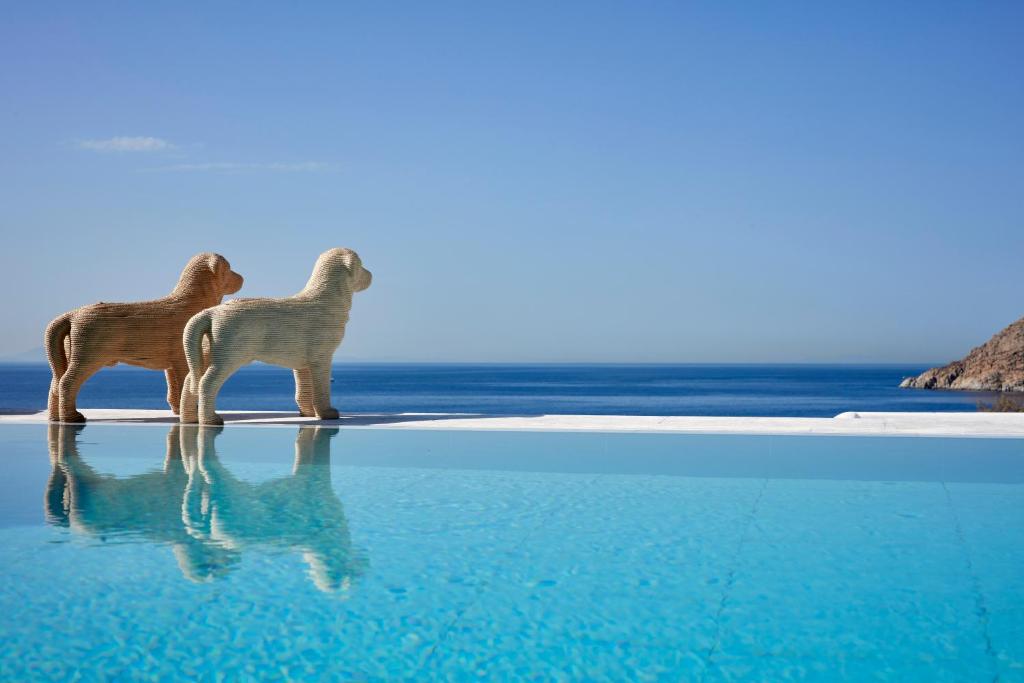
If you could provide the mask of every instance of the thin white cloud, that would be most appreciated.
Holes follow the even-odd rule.
[[[167,150],[175,147],[169,142],[160,138],[144,136],[131,137],[127,136],[121,136],[105,139],[82,140],[78,144],[80,148],[94,151],[107,152],[150,152]]]
[[[307,161],[305,162],[216,162],[175,164],[146,169],[153,171],[175,171],[220,172],[229,173],[251,171],[293,172],[309,172],[322,171],[328,169],[329,165],[323,162]]]

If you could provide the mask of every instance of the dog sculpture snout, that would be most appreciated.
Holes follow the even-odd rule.
[[[360,276],[357,280],[357,291],[363,291],[369,288],[372,283],[372,272],[362,267],[362,271]]]
[[[226,280],[226,284],[224,290],[226,294],[233,294],[238,292],[244,284],[244,278],[238,273],[232,270],[229,270]]]

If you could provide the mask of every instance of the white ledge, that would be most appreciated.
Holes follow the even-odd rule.
[[[743,434],[789,434],[891,436],[954,436],[1024,438],[1024,413],[883,413],[877,412],[843,413],[833,418],[664,416],[574,415],[492,416],[465,414],[416,413],[384,414],[354,414],[328,421],[302,417],[293,412],[275,411],[221,411],[227,425],[268,426],[329,425],[350,428],[551,431],[641,432]],[[116,409],[83,409],[90,424],[163,425],[177,423],[177,417],[167,410]],[[0,424],[42,424],[47,422],[46,412],[28,415],[0,415]]]

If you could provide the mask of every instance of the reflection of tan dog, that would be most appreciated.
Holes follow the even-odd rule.
[[[298,550],[307,561],[313,582],[323,591],[344,590],[363,569],[366,563],[353,552],[345,511],[330,483],[330,441],[337,428],[301,428],[296,438],[293,474],[253,485],[237,478],[218,460],[213,442],[222,429],[173,425],[167,436],[167,451],[163,469],[122,478],[98,473],[78,454],[75,438],[84,426],[50,425],[49,437],[52,471],[45,497],[47,522],[100,538],[118,537],[170,545],[184,576],[192,581],[208,581],[227,574],[238,564],[244,549],[266,546]]]
[[[86,427],[50,424],[49,441],[52,469],[45,498],[47,522],[57,526],[67,526],[79,533],[103,539],[113,538],[136,539],[170,545],[184,575],[192,581],[207,581],[226,574],[240,559],[238,552],[192,537],[182,523],[182,500],[189,481],[189,463],[183,461],[179,444],[179,426],[175,425],[167,435],[167,449],[163,469],[123,478],[97,472],[78,453],[76,437]]]
[[[372,277],[353,250],[336,248],[323,253],[317,260],[312,274],[304,289],[293,297],[238,299],[195,314],[184,329],[183,342],[190,372],[182,391],[181,421],[220,425],[224,421],[214,412],[217,394],[226,379],[239,368],[253,361],[261,361],[294,369],[297,401],[301,415],[329,419],[338,418],[338,411],[330,405],[330,366],[333,354],[342,341],[351,306],[352,294],[369,288]],[[204,366],[203,339],[210,338],[209,364]]]
[[[82,384],[100,368],[122,363],[165,371],[168,388],[167,400],[173,411],[178,413],[182,381],[187,373],[187,363],[181,343],[182,331],[190,318],[203,309],[219,304],[225,295],[237,292],[242,286],[242,277],[231,270],[228,261],[218,254],[202,253],[190,259],[172,293],[162,299],[133,303],[99,303],[82,307],[61,315],[50,323],[45,334],[45,345],[53,374],[48,403],[49,420],[84,423],[85,419],[76,409],[77,394]]]

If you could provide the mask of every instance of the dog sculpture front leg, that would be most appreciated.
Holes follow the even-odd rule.
[[[53,374],[51,381],[48,397],[48,419],[52,422],[60,422],[59,381],[59,377],[55,374]]]
[[[314,401],[313,382],[310,367],[293,370],[295,382],[295,400],[301,416],[306,417],[311,417],[315,415]]]
[[[316,416],[322,420],[330,420],[339,418],[339,411],[332,407],[330,397],[330,356],[328,358],[311,364],[309,370],[312,378],[314,407]]]
[[[198,395],[192,391],[193,382],[192,373],[187,373],[183,381],[179,406],[180,414],[180,422],[183,424],[193,424],[198,422]]]
[[[172,411],[176,415],[180,413],[180,403],[182,392],[183,379],[188,375],[188,367],[183,358],[182,361],[165,370],[165,374],[168,388],[167,398],[167,402]]]

